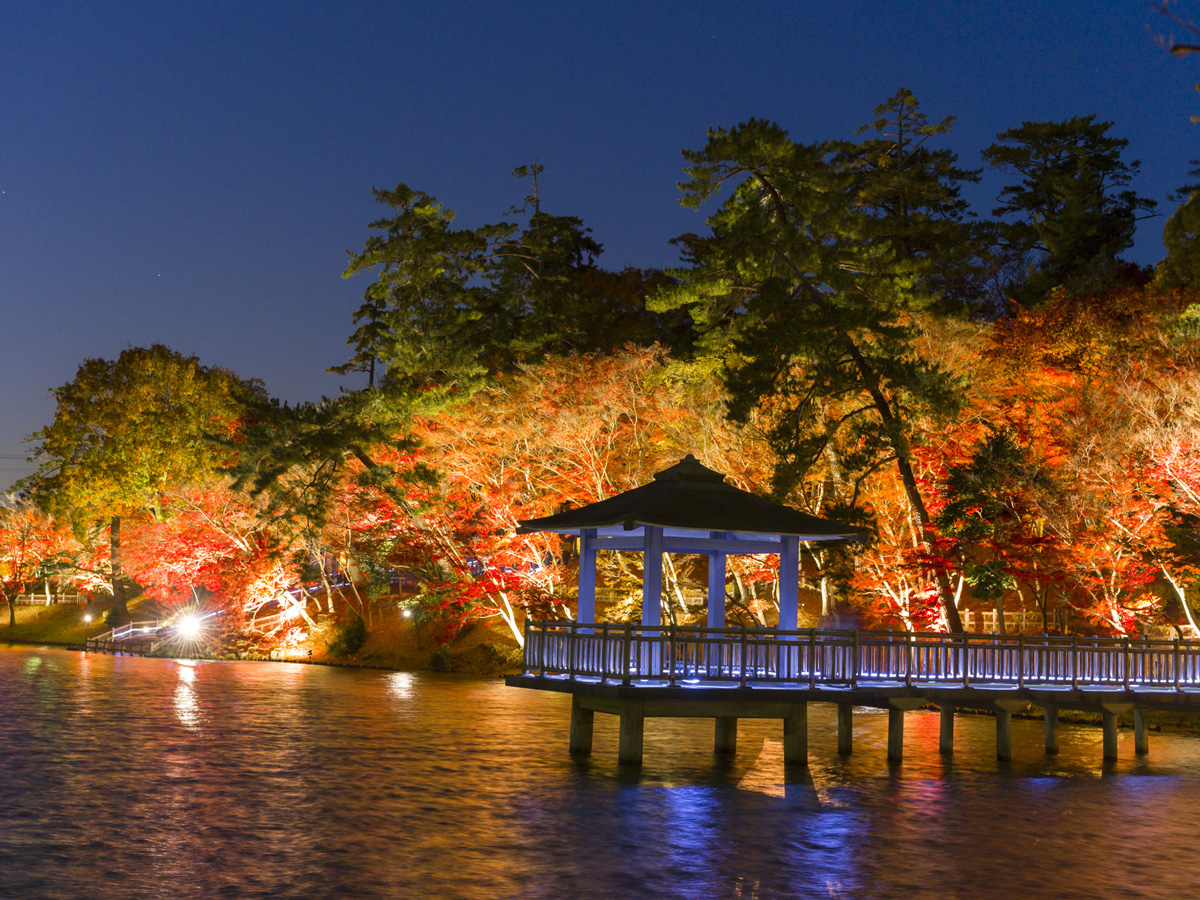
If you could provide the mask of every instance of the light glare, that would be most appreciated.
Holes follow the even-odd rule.
[[[194,639],[199,635],[201,627],[201,622],[197,617],[188,615],[180,619],[176,626],[176,630],[180,637],[190,640]]]

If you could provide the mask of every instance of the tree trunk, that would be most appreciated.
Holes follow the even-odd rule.
[[[5,594],[5,598],[7,603],[9,615],[9,628],[15,627],[15,607],[14,596]]]
[[[891,406],[878,384],[878,380],[870,365],[854,342],[847,338],[847,346],[867,388],[877,412],[880,416],[896,456],[896,462],[913,518],[914,531],[920,544],[925,551],[932,555],[932,546],[926,534],[931,521],[920,493],[910,461],[908,442],[901,428],[901,424],[892,413]],[[932,572],[939,589],[939,597],[949,630],[954,633],[960,633],[964,631],[948,577],[942,569],[934,568]]]
[[[111,520],[110,533],[110,556],[113,602],[112,624],[123,624],[129,619],[123,573],[120,538],[121,517],[114,515]]]

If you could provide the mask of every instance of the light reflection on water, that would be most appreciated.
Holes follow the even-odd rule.
[[[506,688],[497,681],[277,664],[144,660],[0,646],[0,897],[7,898],[641,898],[840,898],[1177,897],[1194,895],[1200,883],[1190,857],[1200,822],[1200,739],[1154,734],[1149,759],[1134,759],[1131,733],[1121,732],[1119,762],[1101,764],[1099,729],[1062,725],[1059,757],[1044,757],[1040,722],[1013,721],[1014,761],[996,763],[993,719],[959,716],[954,757],[939,755],[937,713],[909,713],[903,765],[886,764],[886,715],[857,714],[853,755],[837,756],[835,708],[815,705],[810,710],[810,767],[783,771],[780,723],[743,721],[735,759],[712,756],[712,721],[650,720],[646,728],[645,765],[639,770],[616,765],[616,719],[597,715],[593,756],[574,760],[566,753],[568,697]]]

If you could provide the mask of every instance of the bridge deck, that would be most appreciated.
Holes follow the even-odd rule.
[[[1009,758],[1011,713],[1032,702],[1046,709],[1046,752],[1056,749],[1058,708],[1099,712],[1103,717],[1105,758],[1116,756],[1116,715],[1133,710],[1138,753],[1146,750],[1145,710],[1200,711],[1200,643],[1149,639],[802,630],[738,629],[539,622],[527,623],[523,673],[506,679],[511,686],[572,694],[572,750],[590,750],[591,714],[598,712],[621,715],[622,759],[633,763],[641,758],[641,721],[647,717],[711,717],[717,720],[718,748],[736,743],[736,717],[783,718],[792,749],[784,754],[793,763],[805,759],[807,740],[798,738],[808,701],[831,702],[839,705],[839,745],[849,748],[850,712],[855,705],[889,709],[889,756],[898,759],[902,752],[903,711],[931,702],[942,708],[943,748],[952,747],[954,707],[991,709],[997,713],[997,756]]]

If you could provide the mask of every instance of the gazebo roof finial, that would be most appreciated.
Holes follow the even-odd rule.
[[[669,529],[667,534],[724,533],[731,535],[771,535],[777,542],[783,535],[800,536],[802,540],[860,540],[865,536],[862,529],[814,516],[758,496],[727,483],[723,474],[704,466],[691,454],[655,476],[649,483],[582,507],[553,515],[519,522],[517,533],[547,531],[579,535],[584,529],[597,529],[602,536],[607,530],[623,534],[646,527]]]
[[[664,470],[653,475],[654,480],[688,480],[712,482],[725,482],[725,475],[705,466],[697,460],[695,456],[689,453],[678,463]]]

